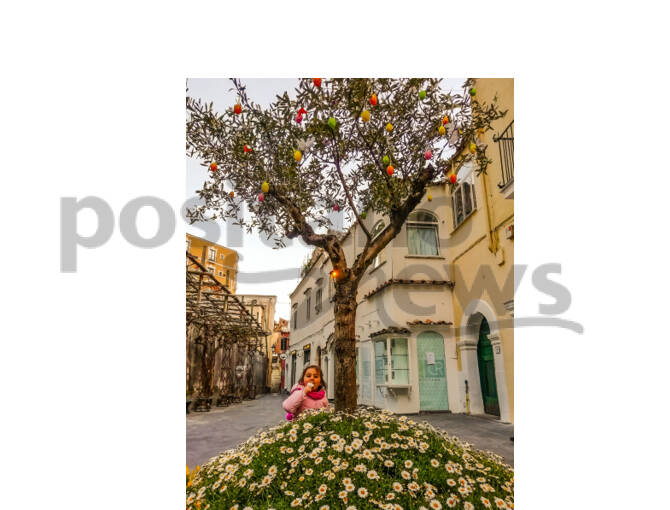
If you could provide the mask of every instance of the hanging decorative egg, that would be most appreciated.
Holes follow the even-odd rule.
[[[247,153],[251,153],[252,151],[252,149],[246,145],[244,147],[244,152]]]
[[[234,198],[235,194],[234,195],[234,191],[230,191],[229,196],[231,197],[229,198]]]
[[[432,201],[433,198],[431,194],[428,194],[427,197],[427,199],[429,202]]]
[[[390,161],[390,160],[389,156],[385,155],[382,160],[384,165],[389,165]]]
[[[474,87],[470,88],[469,92],[470,96],[475,96],[476,94],[476,89],[477,88]]]
[[[340,209],[338,204],[335,204],[333,208],[336,212],[340,210],[338,209]]]
[[[265,197],[263,193],[260,193],[258,196],[258,200],[261,202],[263,202]]]
[[[477,147],[475,143],[471,143],[469,147],[469,149],[470,153],[475,154],[477,149]]]
[[[426,92],[425,90],[421,90],[419,93],[419,96],[420,100],[424,100],[426,97]]]
[[[330,117],[328,120],[328,124],[331,129],[335,129],[337,122],[335,118],[334,117]]]
[[[321,87],[322,78],[313,78],[313,82],[316,87]]]
[[[299,124],[302,122],[302,115],[300,114],[299,113],[296,117],[295,121]]]
[[[457,176],[453,173],[449,175],[449,181],[453,184],[455,184],[457,181]]]
[[[294,153],[294,158],[297,162],[301,161],[302,157],[302,155],[301,151],[297,150],[295,150]]]
[[[446,116],[444,116],[442,120],[442,124],[445,125],[449,123],[449,118]]]
[[[308,113],[307,112],[304,108],[300,108],[300,110],[298,112],[299,115],[303,115]]]
[[[234,113],[239,115],[242,111],[242,109],[241,104],[238,103],[234,105]]]
[[[394,170],[393,166],[389,165],[386,170],[387,170],[387,174],[390,176],[392,176],[394,172]]]
[[[362,220],[363,219],[366,219],[367,213],[364,211],[363,211],[360,216]]]
[[[261,188],[263,193],[267,193],[269,190],[269,183],[266,181],[265,180],[262,184]]]
[[[426,150],[426,153],[425,151],[424,156],[426,160],[430,160],[432,158],[432,154],[431,150]]]
[[[372,106],[374,106],[378,104],[378,102],[376,94],[373,94],[370,99],[369,101]]]
[[[361,117],[363,121],[364,122],[368,122],[370,119],[370,112],[367,110],[366,110],[362,112]]]
[[[446,131],[446,130],[442,124],[440,127],[439,125],[438,131],[440,135],[445,135]]]
[[[218,166],[216,161],[215,161],[211,163],[209,167],[210,171],[215,172],[217,170]]]
[[[385,128],[387,132],[391,132],[393,129],[393,127],[391,123],[387,123],[387,124]]]

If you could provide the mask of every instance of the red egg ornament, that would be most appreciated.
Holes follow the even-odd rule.
[[[244,147],[244,152],[247,153],[251,153],[252,151],[252,149],[246,145]]]
[[[300,110],[298,112],[299,115],[303,115],[308,113],[307,112],[304,108],[300,108]]]
[[[449,181],[453,184],[455,184],[457,181],[457,176],[453,173],[449,175]]]
[[[386,170],[387,170],[387,174],[390,176],[392,176],[394,172],[394,170],[393,166],[389,165]]]
[[[373,94],[370,99],[369,101],[372,106],[374,106],[378,104],[378,102],[376,94]]]
[[[241,104],[237,103],[234,107],[234,113],[239,115],[242,111],[242,109]]]
[[[210,171],[215,172],[217,171],[218,166],[216,162],[212,162],[209,167]]]
[[[316,87],[321,87],[321,82],[322,82],[321,78],[315,78],[314,77],[313,82]]]
[[[338,204],[335,204],[333,208],[336,212],[340,210],[338,209],[340,209]]]
[[[429,150],[427,150],[424,155],[424,156],[426,160],[430,160],[432,157],[432,152]]]

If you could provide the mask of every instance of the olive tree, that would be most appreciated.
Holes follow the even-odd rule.
[[[261,107],[250,99],[241,80],[232,79],[238,102],[221,112],[197,98],[187,97],[187,152],[210,168],[210,176],[199,191],[203,203],[188,212],[191,222],[221,218],[272,238],[278,247],[285,246],[285,240],[299,237],[307,244],[324,249],[333,266],[335,330],[335,410],[356,408],[355,365],[355,323],[359,282],[378,253],[398,234],[409,215],[421,201],[428,185],[446,181],[450,185],[457,183],[454,171],[465,160],[475,161],[477,173],[484,172],[490,162],[480,136],[491,128],[491,122],[503,115],[495,100],[489,105],[477,100],[473,80],[465,80],[462,92],[445,91],[437,79],[300,79],[293,100],[286,91],[267,107]],[[348,261],[337,232],[332,231],[329,217],[333,210],[345,215],[348,221],[359,225],[366,238],[364,246]],[[380,234],[373,238],[363,221],[370,211],[386,216],[390,221]],[[242,216],[243,203],[250,214]]]

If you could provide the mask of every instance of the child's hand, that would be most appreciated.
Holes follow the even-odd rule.
[[[309,384],[308,382],[304,389],[304,393],[306,396],[308,392],[312,391],[313,387],[313,383],[310,382]]]

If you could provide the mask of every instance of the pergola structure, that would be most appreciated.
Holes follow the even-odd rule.
[[[215,277],[213,273],[209,272],[197,258],[186,251],[186,315],[187,357],[187,393],[195,398],[194,410],[209,410],[214,399],[217,405],[226,405],[244,398],[255,398],[257,386],[266,384],[262,377],[266,370],[257,365],[267,363],[267,353],[262,353],[266,345],[264,338],[271,333],[265,331],[243,302]]]

